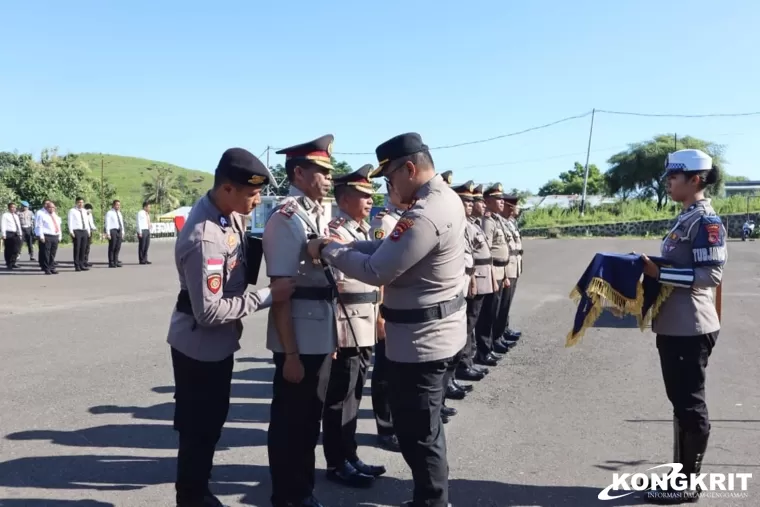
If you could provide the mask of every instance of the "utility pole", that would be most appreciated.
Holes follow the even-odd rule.
[[[104,159],[101,153],[101,172],[100,183],[101,197],[100,195],[101,201],[101,219],[105,220],[104,219],[105,212],[104,189]]]
[[[678,139],[677,134],[678,133],[674,134],[674,151],[677,151],[678,149],[677,145]]]
[[[592,139],[595,113],[595,107],[592,111],[591,123],[588,141],[586,163],[585,162],[584,180],[582,197],[580,209],[580,215],[583,216],[585,211],[587,188],[588,177],[589,169],[589,165],[590,151]]]

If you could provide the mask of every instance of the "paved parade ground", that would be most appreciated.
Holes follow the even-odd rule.
[[[4,507],[139,507],[172,506],[176,436],[172,430],[173,382],[166,333],[178,286],[173,260],[173,242],[153,242],[150,267],[137,265],[136,244],[123,245],[121,269],[107,269],[105,246],[94,247],[90,259],[98,264],[88,272],[74,273],[70,249],[59,249],[60,275],[45,276],[22,254],[21,271],[0,271],[0,504]],[[672,459],[671,409],[665,395],[652,333],[633,330],[590,329],[583,341],[572,349],[563,347],[576,308],[567,296],[595,252],[658,252],[658,241],[597,239],[555,240],[525,240],[525,267],[513,307],[513,327],[523,332],[523,339],[465,400],[447,402],[460,411],[445,428],[449,449],[451,503],[458,507],[631,505],[642,502],[633,495],[614,501],[598,501],[597,494],[612,482],[613,472],[641,472]],[[723,328],[708,368],[708,401],[713,430],[702,472],[752,472],[746,498],[701,499],[700,505],[760,506],[760,443],[760,341],[757,329],[760,312],[760,242],[731,242],[723,292]],[[266,451],[266,434],[273,367],[264,346],[266,311],[248,318],[235,370],[231,411],[216,457],[212,489],[231,506],[269,506],[269,482]],[[375,430],[369,396],[365,397],[359,426],[360,456],[366,463],[387,465],[388,473],[369,490],[351,491],[325,481],[322,448],[318,447],[317,497],[328,506],[397,506],[411,497],[411,476],[401,456],[373,447]]]

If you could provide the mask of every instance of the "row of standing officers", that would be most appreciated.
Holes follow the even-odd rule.
[[[332,179],[332,135],[279,151],[283,155],[291,192],[268,219],[261,241],[246,235],[242,218],[258,204],[263,186],[277,184],[268,169],[247,150],[236,148],[225,151],[215,172],[214,188],[195,204],[177,241],[175,257],[181,287],[168,335],[175,378],[175,428],[180,436],[176,488],[177,506],[219,506],[208,486],[215,448],[229,409],[234,352],[239,351],[243,317],[268,307],[267,345],[275,364],[268,441],[273,506],[322,506],[314,495],[315,453],[321,425],[329,478],[338,482],[369,486],[385,467],[365,464],[358,456],[355,437],[358,409],[372,349],[376,347],[371,391],[380,440],[386,447],[398,446],[414,477],[414,497],[406,506],[448,506],[448,465],[443,424],[453,412],[443,402],[448,397],[460,397],[472,386],[463,386],[458,380],[480,380],[520,336],[509,327],[509,309],[522,268],[522,249],[515,221],[516,201],[503,194],[500,183],[483,190],[471,182],[451,188],[451,174],[437,174],[429,150],[417,133],[398,135],[377,147],[378,167],[365,166],[353,173]],[[392,205],[367,225],[374,190],[370,179],[384,177]],[[333,185],[340,213],[330,222],[321,203]],[[262,255],[271,286],[249,293],[247,286],[256,282]]]

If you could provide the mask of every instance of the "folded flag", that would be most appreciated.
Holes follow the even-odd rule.
[[[638,254],[624,254],[598,253],[594,257],[569,296],[578,303],[573,327],[566,340],[566,347],[574,346],[581,339],[587,328],[592,327],[606,308],[619,317],[630,315],[635,317],[639,327],[643,331],[656,316],[662,304],[672,294],[673,286],[662,284],[650,277],[644,276],[642,281],[644,262]],[[659,257],[648,257],[659,266],[670,266],[666,260]]]

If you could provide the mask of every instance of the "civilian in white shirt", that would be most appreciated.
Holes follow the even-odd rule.
[[[90,225],[84,210],[84,199],[78,196],[75,201],[75,207],[70,210],[67,218],[69,233],[72,239],[73,245],[73,259],[76,272],[90,270],[87,266],[85,257],[87,241],[91,233]]]
[[[36,211],[34,217],[34,230],[36,231],[39,220],[40,215],[48,212],[48,208],[51,202],[51,201],[46,199],[43,203],[43,207]],[[38,240],[38,252],[42,252],[43,248],[42,241],[39,241],[39,237],[35,231],[35,236]],[[43,268],[42,253],[40,253],[39,256],[38,263],[41,269]]]
[[[62,237],[61,226],[61,220],[56,213],[56,208],[53,202],[47,201],[47,209],[39,211],[35,223],[35,234],[38,238],[40,242],[40,253],[39,253],[41,268],[45,274],[57,274],[55,267],[55,259],[57,252],[58,245]]]
[[[124,235],[124,223],[122,214],[120,210],[120,200],[114,200],[111,209],[106,213],[105,222],[105,232],[109,242],[108,251],[109,268],[123,267],[119,259],[119,254]]]
[[[148,259],[148,251],[150,243],[150,231],[151,227],[150,212],[150,203],[146,202],[143,202],[143,209],[137,213],[138,254],[138,258],[141,265],[152,264]]]
[[[87,219],[90,227],[90,234],[87,239],[85,250],[85,267],[92,267],[92,265],[89,261],[89,257],[91,246],[96,229],[97,230],[92,213],[93,206],[89,203],[84,205],[85,213]]]
[[[19,217],[16,212],[16,203],[9,203],[7,207],[7,211],[3,213],[0,223],[0,230],[4,244],[4,258],[8,270],[17,269],[17,258],[21,248],[22,231]]]

